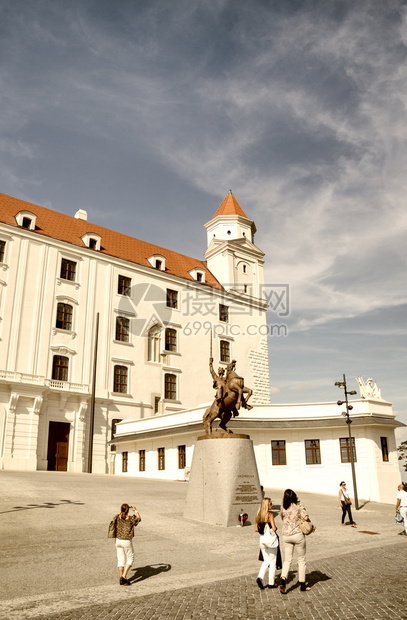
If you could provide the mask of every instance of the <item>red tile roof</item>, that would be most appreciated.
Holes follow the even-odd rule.
[[[87,233],[95,233],[101,236],[101,254],[123,259],[130,262],[152,268],[148,258],[155,254],[160,254],[166,258],[166,273],[180,277],[190,281],[195,279],[187,272],[197,267],[205,270],[205,284],[217,289],[223,289],[220,284],[202,261],[131,237],[74,217],[65,215],[55,211],[0,193],[0,221],[13,226],[17,227],[15,216],[21,211],[28,211],[37,216],[35,234],[52,238],[78,246],[82,248],[86,247],[80,238]]]
[[[248,219],[245,213],[241,207],[237,200],[230,190],[229,194],[225,198],[218,209],[214,216],[214,217],[224,215],[239,215]]]

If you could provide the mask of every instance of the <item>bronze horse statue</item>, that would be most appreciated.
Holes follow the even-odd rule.
[[[251,389],[244,386],[244,379],[235,373],[236,360],[232,360],[227,366],[226,373],[226,380],[223,376],[224,370],[220,368],[217,375],[213,368],[213,358],[210,358],[209,364],[211,374],[214,380],[213,387],[217,389],[216,397],[212,404],[206,411],[203,417],[203,422],[206,435],[212,435],[212,423],[216,418],[220,418],[220,422],[219,427],[229,434],[234,433],[226,426],[232,417],[236,417],[241,406],[249,410],[252,409],[252,405],[248,405],[248,401],[253,392]],[[243,394],[247,394],[246,399]]]

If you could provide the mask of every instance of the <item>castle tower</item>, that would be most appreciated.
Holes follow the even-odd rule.
[[[256,229],[254,222],[248,218],[236,198],[230,190],[211,220],[205,224],[208,245],[205,255],[208,267],[226,290],[244,294],[256,298],[263,298],[264,274],[263,276],[264,253],[254,245],[254,236]]]

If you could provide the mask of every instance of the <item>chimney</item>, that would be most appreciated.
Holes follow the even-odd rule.
[[[81,220],[87,221],[87,211],[82,209],[78,209],[74,217]]]

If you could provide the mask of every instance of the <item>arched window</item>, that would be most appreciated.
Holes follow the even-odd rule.
[[[118,316],[116,319],[116,331],[115,340],[123,342],[129,342],[129,329],[130,323],[129,319],[124,317]]]
[[[171,351],[173,352],[177,350],[177,333],[175,329],[171,328],[166,328],[165,333],[165,350],[167,351]]]
[[[114,382],[113,391],[116,393],[127,393],[128,379],[128,368],[124,366],[116,365],[114,367]]]
[[[58,355],[54,355],[53,358],[52,379],[59,381],[68,381],[69,358]]]
[[[165,373],[165,399],[174,400],[176,400],[176,375],[167,373],[166,375]]]
[[[70,331],[72,328],[72,321],[73,307],[68,304],[60,302],[57,306],[56,328]]]
[[[155,325],[150,328],[148,335],[148,361],[156,362],[160,362],[160,345],[161,329],[159,325]]]

